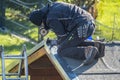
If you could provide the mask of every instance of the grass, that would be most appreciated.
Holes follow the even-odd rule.
[[[120,23],[120,13],[119,15],[120,9],[120,0],[100,0],[100,1],[97,7],[98,7],[98,13],[99,11],[98,15],[97,20],[103,24],[109,26],[107,27],[100,25],[99,24],[97,29],[101,31],[101,34],[98,35],[101,36],[107,39],[108,40],[120,40],[119,29],[120,31],[120,25],[119,27]]]
[[[22,49],[23,44],[25,44],[27,48],[27,50],[30,50],[34,45],[28,42],[24,41],[21,39],[15,37],[10,34],[10,32],[14,32],[13,31],[18,33],[19,34],[31,39],[37,41],[38,35],[37,36],[38,32],[37,26],[36,28],[35,25],[31,24],[31,22],[30,22],[26,19],[21,17],[21,16],[16,15],[16,13],[19,14],[20,12],[16,10],[16,12],[14,9],[13,13],[10,13],[10,12],[12,9],[7,8],[6,11],[6,18],[10,20],[6,20],[6,25],[7,29],[8,29],[10,30],[6,33],[4,33],[0,31],[0,45],[3,45],[4,47],[4,53],[7,54],[20,54]],[[25,28],[22,27],[14,24],[9,21],[14,20],[21,24],[25,26]],[[13,60],[6,60],[6,65],[4,66],[9,67],[7,66],[13,62]],[[0,62],[0,66],[1,68],[1,60]],[[1,69],[0,68],[0,73],[1,73]],[[1,77],[0,79],[1,80]]]
[[[38,31],[38,30],[36,26],[31,23],[28,19],[19,15],[20,13],[22,15],[20,11],[19,10],[15,10],[10,8],[7,8],[6,11],[6,19],[7,17],[6,24],[7,22],[6,26],[10,31],[11,33],[13,31],[18,33],[19,34],[20,34],[35,41],[37,41],[38,35],[34,35],[39,32]],[[13,22],[14,21],[16,22]]]
[[[3,33],[0,32],[0,45],[3,45],[5,49],[5,52],[6,54],[11,53],[9,54],[14,53],[19,53],[20,52],[20,48],[22,48],[22,45],[25,44],[26,44],[26,45],[29,50],[32,46],[33,48],[33,45],[29,43],[19,39],[15,37],[10,35],[11,34]]]
[[[20,53],[22,49],[23,44],[26,44],[27,48],[27,50],[31,49],[34,45],[33,45],[29,43],[19,39],[15,37],[10,35],[11,34],[5,33],[0,32],[0,45],[3,45],[4,47],[4,53],[7,54],[20,54]],[[9,64],[12,63],[13,60],[6,60],[6,65],[4,66],[8,67]],[[0,61],[0,66],[1,68],[1,59]],[[1,69],[0,68],[0,73],[1,73]],[[0,80],[1,80],[1,79],[0,78]]]

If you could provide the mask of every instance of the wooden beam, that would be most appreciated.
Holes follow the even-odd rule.
[[[44,41],[43,41],[37,45],[31,49],[32,50],[27,51],[28,60],[28,64],[32,63],[33,62],[37,59],[43,56],[46,52],[44,48]],[[18,69],[18,65],[19,63],[15,61],[11,64],[7,66],[10,66],[6,68],[8,69],[5,70],[12,72],[16,72]]]
[[[50,60],[53,65],[62,78],[64,80],[71,80],[60,64],[54,55],[50,52],[48,47],[46,45],[45,47],[43,43],[41,44],[35,45],[38,46],[33,49],[29,51],[28,56],[28,65],[35,61],[36,60],[40,58],[44,55],[48,55],[47,56]],[[17,64],[13,62],[12,67],[9,68],[9,72],[17,72],[18,68],[18,62]]]
[[[46,54],[46,50],[43,48],[40,49],[34,53],[32,55],[28,56],[28,66],[30,64],[41,57]],[[18,63],[17,65],[13,67],[10,71],[11,72],[17,72],[18,70]],[[24,67],[24,66],[23,65],[23,67]]]
[[[45,48],[47,52],[46,54],[52,63],[55,67],[56,69],[63,79],[64,80],[71,80],[67,74],[62,67],[59,62],[56,58],[50,51],[47,45],[45,45]]]

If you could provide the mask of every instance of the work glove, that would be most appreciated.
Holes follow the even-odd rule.
[[[46,43],[48,46],[52,46],[57,45],[57,40],[53,40],[48,38],[46,42]]]

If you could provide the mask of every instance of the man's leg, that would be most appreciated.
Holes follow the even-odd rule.
[[[58,44],[59,45],[58,50],[58,52],[60,52],[65,49],[68,48],[72,47],[76,47],[79,46],[80,43],[84,41],[82,40],[81,40],[75,35],[77,34],[73,34],[76,36],[72,36],[70,40],[68,39],[67,41],[66,39],[60,42],[62,43]]]
[[[77,32],[74,33],[74,35],[72,35],[70,39],[67,39],[68,40],[64,39],[63,41],[61,41],[61,43],[59,44],[59,47],[58,47],[58,54],[60,54],[61,56],[66,56],[66,57],[76,58],[76,59],[79,59],[83,57],[85,59],[85,55],[84,55],[84,48],[79,48],[78,45],[83,41],[78,38]],[[66,40],[66,41],[65,40]],[[83,56],[84,56],[84,57]]]
[[[86,41],[88,42],[83,42],[79,45],[82,46],[92,46],[97,47],[98,51],[98,54],[94,57],[96,58],[103,57],[105,54],[105,44],[103,42],[95,41]]]
[[[75,36],[69,41],[68,41],[64,44],[60,44],[60,47],[58,49],[58,54],[62,56],[73,58],[78,59],[85,59],[88,58],[88,57],[85,57],[85,54],[89,54],[93,56],[90,56],[89,59],[86,60],[89,60],[90,58],[90,57],[92,57],[91,60],[92,61],[97,53],[96,54],[97,49],[96,52],[93,47],[90,47],[88,52],[88,46],[90,46],[95,45],[93,43],[89,43],[85,42],[82,40],[81,40],[76,36]],[[87,53],[86,51],[87,49]]]
[[[85,47],[70,47],[65,49],[64,49],[61,51],[57,53],[61,56],[77,59],[81,59],[84,60],[85,58]]]
[[[72,47],[64,49],[60,52],[59,51],[59,55],[66,57],[77,59],[82,60],[84,60],[83,64],[85,65],[89,65],[90,64],[94,61],[95,57],[98,52],[98,49],[97,48],[93,46],[88,46],[84,47],[80,46],[82,47]]]

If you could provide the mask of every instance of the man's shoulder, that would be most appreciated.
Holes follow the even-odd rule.
[[[55,4],[61,4],[70,5],[70,3],[69,3],[58,1],[52,3]]]
[[[68,3],[64,2],[56,1],[57,2],[53,2],[51,5],[51,7],[56,8],[60,8],[64,9],[66,7],[75,6],[75,4]]]

